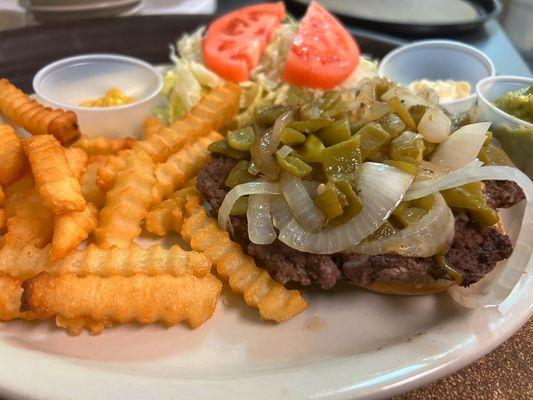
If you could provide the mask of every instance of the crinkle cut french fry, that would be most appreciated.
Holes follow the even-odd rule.
[[[2,208],[0,208],[0,232],[1,234],[4,230],[6,223],[6,213],[4,209]]]
[[[73,211],[82,211],[85,206],[85,201],[81,193],[81,188],[79,182],[76,178],[71,170],[64,150],[59,143],[53,136],[47,135],[40,135],[23,140],[23,145],[31,165],[37,188],[41,195],[45,204],[57,214]]]
[[[169,128],[163,126],[156,132],[150,134],[144,140],[136,142],[134,147],[143,151],[150,155],[155,162],[163,162],[174,152],[183,146],[183,144],[187,142],[189,138],[195,135],[195,131],[189,127],[185,127],[185,129],[177,130],[169,127]]]
[[[5,194],[3,189],[1,185],[0,187],[0,232],[2,232],[4,228],[6,220],[5,209],[4,211],[3,205],[5,198]]]
[[[205,276],[211,270],[211,260],[205,254],[194,251],[187,251],[176,245],[166,250],[157,244],[144,249],[134,243],[124,249],[114,248],[106,250],[90,244],[84,249],[75,250],[62,259],[55,261],[49,261],[50,246],[40,249],[29,245],[22,248],[18,246],[4,246],[0,251],[0,275],[26,280],[44,271],[54,275],[59,275],[65,273],[72,273],[79,276],[94,275],[105,277],[113,275],[130,276],[137,274],[145,274],[152,275],[165,274],[176,276],[187,274],[192,274],[199,277]]]
[[[25,312],[20,312],[21,302],[21,298],[23,291],[21,286],[22,280],[0,275],[0,321],[7,321],[15,319],[33,320],[38,319],[45,319],[50,317],[50,315],[45,313]]]
[[[238,85],[228,82],[216,87],[197,104],[191,111],[190,115],[199,119],[207,122],[206,130],[204,134],[212,130],[218,130],[222,127],[224,123],[231,119],[237,112],[239,104],[241,91]]]
[[[56,326],[63,328],[67,331],[69,335],[76,336],[80,334],[85,329],[89,330],[91,335],[99,335],[103,330],[112,326],[112,322],[107,320],[101,321],[95,321],[90,318],[84,317],[74,319],[70,319],[66,318],[61,315],[56,315]]]
[[[4,206],[6,213],[6,219],[11,217],[15,215],[15,207],[23,201],[34,188],[35,183],[33,177],[31,173],[26,173],[23,177],[9,185],[5,187],[5,199]]]
[[[7,246],[11,246],[22,247],[26,245],[31,245],[41,248],[45,246],[51,241],[53,233],[54,225],[53,220],[54,214],[49,208],[45,206],[41,196],[35,189],[29,191],[25,197],[14,208],[14,215],[8,218],[7,223],[7,232],[2,238],[2,245]]]
[[[121,171],[117,173],[114,186],[106,195],[106,203],[99,215],[99,223],[94,233],[95,241],[100,247],[107,248],[114,246],[126,248],[141,232],[141,222],[145,217],[153,201],[153,188],[156,182],[154,175],[155,166],[151,158],[145,153],[134,149],[126,158],[126,167]]]
[[[124,151],[119,153],[119,155],[114,156],[110,156],[105,164],[98,167],[97,174],[96,183],[100,189],[104,192],[108,191],[113,187],[115,179],[115,175],[120,171],[124,169],[126,165],[125,159],[127,155],[131,153],[128,149]]]
[[[2,232],[5,225],[5,211],[3,207],[3,205],[5,198],[5,194],[2,186],[0,186],[0,232]]]
[[[182,119],[175,122],[168,128],[159,123],[147,133],[145,140],[135,142],[133,149],[141,150],[151,156],[155,163],[165,162],[169,156],[175,153],[187,143],[205,135],[212,131],[220,128],[224,122],[230,119],[237,111],[240,97],[240,88],[232,83],[227,83],[215,88],[212,92],[202,98],[197,106],[187,115]],[[111,159],[107,165],[98,169],[98,178],[97,182],[102,191],[108,191],[113,186],[115,174],[125,167],[123,159],[125,155],[120,155],[115,159]]]
[[[146,137],[151,136],[149,135],[157,134],[163,127],[164,129],[164,124],[162,120],[156,117],[149,117],[144,123],[143,125],[143,129]]]
[[[0,185],[8,185],[21,178],[27,169],[27,159],[23,149],[21,139],[10,125],[4,124],[0,124],[0,159],[1,163],[0,172]]]
[[[204,209],[198,203],[198,199],[190,198],[186,207],[187,212],[190,216],[186,219],[181,229],[181,234],[190,244],[194,250],[201,251],[211,258],[219,274],[227,278],[233,291],[243,294],[246,304],[258,308],[261,318],[267,320],[273,320],[277,322],[282,322],[291,318],[301,312],[307,307],[308,303],[301,295],[298,290],[289,290],[271,278],[267,271],[257,267],[253,258],[245,255],[239,245],[231,241],[227,232],[219,228],[216,221],[207,215]]]
[[[70,168],[76,179],[80,179],[80,177],[86,166],[87,160],[88,162],[88,157],[84,150],[80,148],[65,148],[64,150],[67,161]]]
[[[0,233],[3,229],[5,224],[5,210],[3,209],[3,205],[5,198],[5,194],[2,186],[0,186]]]
[[[149,276],[142,274],[135,275],[131,277],[113,276],[105,278],[94,276],[78,277],[72,274],[65,274],[55,277],[43,272],[31,279],[23,282],[22,311],[49,312],[70,319],[89,318],[93,321],[124,323],[135,321],[142,324],[161,322],[169,326],[185,320],[195,329],[212,316],[221,290],[221,282],[211,274],[201,278],[186,274],[176,277],[168,275]]]
[[[60,109],[55,110],[45,107],[27,95],[8,81],[7,79],[0,79],[0,111],[7,117],[26,130],[33,135],[54,135],[62,144],[68,144],[80,136],[76,114],[71,111],[64,111]]]
[[[148,213],[145,220],[145,227],[150,232],[162,236],[166,235],[173,231],[178,230],[181,225],[183,217],[181,210],[184,206],[188,196],[193,195],[198,196],[199,193],[195,186],[187,186],[171,195],[169,199],[155,205]]]
[[[172,124],[169,128],[161,127],[157,133],[150,134],[144,141],[140,141],[135,144],[135,147],[139,147],[152,157],[155,162],[163,162],[172,154],[179,150],[186,142],[208,134],[211,130],[217,130],[237,112],[240,96],[240,89],[237,85],[230,83],[225,83],[213,89],[210,93],[203,97],[197,105],[192,109],[190,114]]]
[[[119,153],[119,151],[132,148],[132,147],[135,142],[133,139],[129,138],[114,139],[100,136],[101,137],[92,137],[90,138],[82,135],[72,146],[75,148],[80,148],[84,150],[88,156],[101,155],[115,155]]]
[[[186,181],[190,179],[198,173],[209,157],[209,152],[207,148],[210,144],[223,138],[221,135],[214,131],[205,137],[201,137],[194,142],[186,146],[176,153],[168,158],[166,162],[158,165],[155,171],[155,175],[157,182],[154,188],[154,197],[158,200],[163,200],[169,196],[172,192],[182,187]]]
[[[99,187],[96,182],[97,176],[97,171],[99,167],[106,164],[109,156],[92,156],[89,160],[85,170],[82,174],[80,179],[80,183],[82,191],[82,194],[86,201],[94,204],[99,209],[103,207],[105,203],[105,194]]]
[[[196,134],[194,130],[188,126],[179,132],[164,126],[155,133],[151,133],[144,141],[137,141],[134,146],[135,151],[142,151],[149,155],[156,162],[161,162],[166,160],[170,154],[178,150]],[[115,175],[126,166],[124,161],[126,154],[122,151],[118,156],[111,158],[106,165],[99,168],[97,183],[103,191],[108,191],[113,187]]]
[[[50,260],[54,261],[63,258],[87,238],[97,225],[98,221],[98,209],[91,203],[87,203],[84,211],[75,211],[55,216],[55,224],[50,254]]]

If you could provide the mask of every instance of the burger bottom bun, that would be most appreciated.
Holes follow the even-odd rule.
[[[439,279],[430,282],[418,283],[412,283],[412,284],[401,282],[374,282],[371,286],[359,285],[359,286],[372,291],[384,294],[403,295],[424,295],[438,293],[444,291],[449,287],[456,283],[449,280]]]

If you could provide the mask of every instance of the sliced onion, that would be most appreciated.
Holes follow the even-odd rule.
[[[281,138],[281,131],[293,118],[293,111],[287,111],[280,116],[275,122],[272,128],[260,133],[256,132],[250,151],[252,157],[252,161],[263,174],[267,180],[274,180],[278,177],[280,169],[278,164],[275,159],[274,154],[278,148]]]
[[[276,153],[280,158],[284,158],[291,154],[293,152],[293,148],[287,145],[283,145],[280,149],[276,151]]]
[[[335,227],[325,228],[317,232],[306,231],[292,215],[289,219],[284,215],[276,215],[277,207],[273,207],[274,221],[279,230],[278,238],[287,245],[299,251],[321,254],[330,254],[342,251],[353,246],[376,230],[388,218],[392,211],[402,199],[412,180],[413,176],[393,167],[383,164],[367,162],[361,165],[356,178],[357,192],[361,198],[364,206],[362,211],[344,224]]]
[[[357,86],[357,99],[363,101],[364,104],[368,104],[371,102],[375,101],[375,94],[376,80],[371,78],[366,78],[361,81]]]
[[[408,109],[413,106],[420,105],[427,107],[432,106],[427,101],[416,95],[407,89],[403,87],[399,86],[394,86],[382,95],[381,98],[386,101],[390,100],[391,98],[396,97],[401,100],[404,106]]]
[[[415,182],[425,180],[432,179],[446,175],[452,172],[450,168],[423,160],[420,164],[417,165],[417,170],[418,168],[417,174],[415,177]]]
[[[260,194],[249,195],[248,207],[247,211],[248,233],[249,238],[252,243],[264,245],[272,243],[277,236],[273,226],[270,208],[271,208],[271,195]]]
[[[231,230],[230,213],[236,201],[242,196],[254,194],[281,194],[281,193],[278,183],[258,182],[250,182],[235,186],[234,188],[227,193],[218,212],[218,223],[221,228],[225,230]]]
[[[373,102],[364,108],[363,112],[362,117],[365,121],[374,121],[394,111],[392,109],[387,103],[377,102]]]
[[[476,158],[485,140],[487,132],[491,124],[490,122],[482,122],[463,126],[456,131],[444,142],[439,145],[430,160],[431,162],[449,167],[453,169],[458,169],[463,167]]]
[[[435,90],[430,88],[426,88],[416,92],[416,95],[421,98],[428,102],[430,104],[434,106],[438,106],[440,101],[439,97]]]
[[[278,147],[280,143],[282,130],[293,120],[293,113],[290,109],[289,111],[284,112],[281,116],[277,118],[273,126],[272,131],[272,135],[271,140],[269,144],[268,150],[269,154],[274,154]]]
[[[272,140],[272,129],[269,129],[260,133],[256,132],[250,151],[252,158],[252,164],[256,167],[258,171],[262,173],[267,180],[275,180],[279,176],[280,168],[274,156],[274,151],[269,152],[270,144]]]
[[[313,201],[301,179],[298,178],[286,172],[283,172],[280,180],[280,185],[283,195],[289,206],[294,216],[304,229],[309,231],[317,229],[326,222],[326,218],[322,211],[315,206]]]
[[[319,182],[315,181],[309,181],[305,180],[307,181],[302,181],[302,182],[306,189],[309,194],[313,200],[318,196],[318,188],[320,184]]]
[[[434,204],[430,211],[414,224],[391,235],[380,239],[367,242],[362,242],[352,248],[351,252],[367,255],[384,254],[392,253],[407,257],[429,257],[435,255],[453,239],[455,222],[453,214],[440,193],[434,193]]]
[[[273,225],[278,229],[288,224],[293,218],[292,213],[284,197],[282,196],[272,196],[271,206],[271,210],[273,222]]]
[[[533,184],[529,178],[519,170],[515,168],[502,166],[492,166],[478,167],[475,162],[463,168],[452,172],[447,175],[442,177],[413,183],[405,195],[405,200],[411,200],[423,197],[439,191],[452,188],[473,182],[485,180],[508,180],[516,182],[524,191],[527,197],[528,189],[531,194]]]
[[[450,118],[441,110],[436,107],[431,107],[426,110],[417,127],[418,132],[423,136],[426,141],[433,143],[442,143],[450,136],[451,122]]]

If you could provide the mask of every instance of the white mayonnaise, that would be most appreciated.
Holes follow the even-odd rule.
[[[465,81],[441,80],[432,81],[432,80],[423,79],[409,83],[409,89],[414,92],[418,92],[425,89],[433,89],[438,95],[441,102],[451,101],[460,99],[469,96],[471,91],[471,87],[469,83]]]

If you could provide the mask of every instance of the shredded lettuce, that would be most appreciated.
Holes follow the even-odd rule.
[[[238,113],[229,127],[234,128],[246,126],[251,123],[253,116],[253,111],[258,105],[267,104],[282,104],[290,102],[290,98],[295,96],[316,97],[322,95],[321,91],[292,87],[282,81],[281,77],[287,55],[290,50],[295,35],[298,29],[298,23],[293,18],[288,18],[275,32],[258,65],[252,72],[249,80],[240,84],[242,94]],[[185,34],[176,42],[176,46],[171,46],[170,58],[174,65],[165,75],[163,93],[166,99],[165,105],[155,111],[156,115],[171,123],[188,112],[200,101],[201,97],[211,89],[222,82],[222,78],[204,66],[202,54],[202,42],[205,31],[205,26],[190,34]],[[365,78],[377,76],[377,63],[364,56],[360,60],[359,66],[346,81],[341,84],[339,88],[352,87]]]
[[[206,29],[204,25],[190,34],[185,34],[176,42],[177,52],[181,58],[194,61],[198,63],[203,63],[202,48],[201,44]]]
[[[298,28],[298,24],[291,19],[287,22],[282,24],[274,34],[259,63],[252,73],[249,80],[240,84],[243,93],[238,114],[234,119],[234,126],[241,127],[248,125],[251,121],[253,116],[253,111],[258,105],[265,104],[280,104],[286,101],[290,86],[286,84],[281,80],[281,76],[287,55],[290,50],[294,36]]]
[[[192,34],[183,36],[177,41],[176,46],[170,46],[170,59],[174,64],[172,68],[168,70],[164,76],[164,85],[162,91],[166,101],[163,106],[155,110],[155,115],[170,123],[180,118],[191,110],[200,100],[203,95],[211,89],[221,83],[222,79],[216,74],[208,69],[202,64],[201,53],[201,42],[204,28],[200,28]]]

